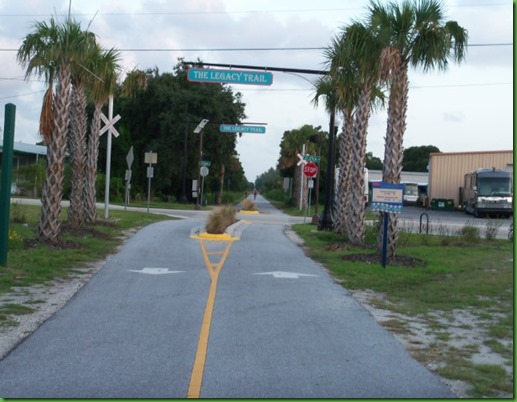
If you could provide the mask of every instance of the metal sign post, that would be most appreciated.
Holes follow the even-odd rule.
[[[128,170],[126,170],[125,181],[126,182],[125,189],[125,205],[124,210],[126,210],[129,203],[129,193],[131,186],[130,182],[131,180],[131,166],[134,160],[133,146],[132,145],[126,157],[127,164],[128,166]]]
[[[404,184],[396,184],[384,182],[374,182],[372,185],[372,194],[371,211],[377,211],[384,212],[385,214],[402,212],[403,204],[403,198]],[[381,262],[382,267],[385,268],[387,264],[387,245],[388,223],[388,217],[384,216],[382,253]]]
[[[207,176],[209,172],[209,171],[208,167],[204,166],[203,165],[200,169],[200,176],[202,176],[202,182],[200,196],[200,206],[203,206],[203,196],[204,182],[205,176]]]
[[[154,174],[154,171],[152,165],[157,163],[157,153],[154,153],[151,151],[147,153],[145,153],[144,163],[148,163],[149,165],[147,169],[148,187],[148,194],[147,211],[149,214],[150,203],[151,181],[152,178]]]
[[[112,140],[111,135],[113,134],[116,138],[120,135],[114,127],[114,125],[120,118],[120,114],[113,118],[113,95],[109,95],[109,103],[108,118],[103,114],[101,112],[101,119],[104,121],[105,125],[99,132],[99,136],[100,135],[107,131],[107,147],[106,170],[105,197],[104,218],[108,219],[109,215],[109,201],[110,179],[111,151],[112,144]]]

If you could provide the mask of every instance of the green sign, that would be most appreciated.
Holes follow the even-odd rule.
[[[187,74],[187,79],[192,82],[224,83],[235,84],[266,85],[272,85],[273,79],[273,75],[271,72],[257,71],[233,70],[234,69],[227,70],[196,68],[189,68]]]
[[[305,161],[319,163],[320,161],[320,156],[310,155],[305,155],[304,158]]]
[[[201,161],[201,166],[209,167],[211,166],[211,162],[209,161]]]

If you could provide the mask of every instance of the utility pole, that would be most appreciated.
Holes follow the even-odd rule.
[[[334,139],[337,129],[335,126],[335,110],[332,110],[330,115],[329,140],[327,162],[327,168],[325,184],[325,200],[323,213],[318,225],[318,230],[332,230],[334,226],[332,213],[332,209],[334,190]]]

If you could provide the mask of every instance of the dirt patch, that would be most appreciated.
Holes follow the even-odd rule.
[[[68,240],[59,239],[54,242],[46,240],[32,239],[23,239],[23,245],[25,249],[35,248],[41,246],[53,249],[61,250],[68,249],[84,249],[86,246],[81,243]],[[62,229],[62,237],[69,235],[76,237],[82,237],[84,238],[91,237],[108,240],[112,238],[110,236],[92,227],[85,226],[77,229],[65,225]],[[110,226],[107,222],[105,225]]]
[[[410,268],[424,266],[428,263],[424,260],[412,257],[400,255],[398,255],[388,263],[391,265],[395,265]],[[342,256],[342,260],[361,262],[369,264],[381,264],[381,257],[376,254],[350,254]]]

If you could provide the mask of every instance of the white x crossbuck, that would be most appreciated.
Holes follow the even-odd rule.
[[[111,129],[111,133],[116,137],[120,136],[119,135],[118,131],[114,128],[114,124],[120,120],[121,116],[117,114],[112,120],[108,120],[108,119],[102,112],[101,114],[101,118],[105,125],[99,132],[99,135],[101,135],[105,132]]]

